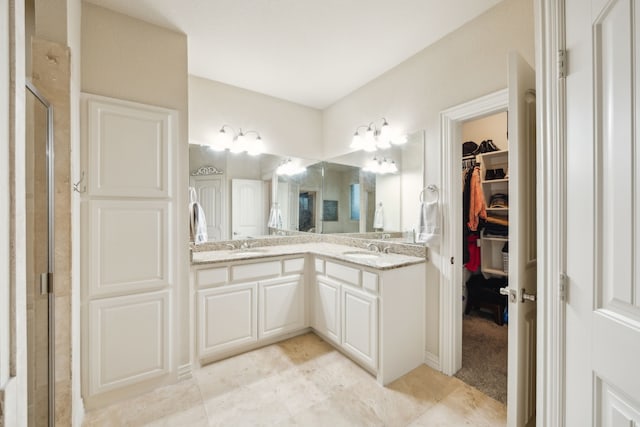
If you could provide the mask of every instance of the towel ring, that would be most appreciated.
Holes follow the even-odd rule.
[[[430,200],[433,201],[438,201],[439,199],[439,194],[437,186],[433,184],[431,184],[422,189],[424,190],[420,191],[419,200],[422,204],[425,200],[425,190],[428,190],[430,194],[434,195],[435,196],[435,200]]]

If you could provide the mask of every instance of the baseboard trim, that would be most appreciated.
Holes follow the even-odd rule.
[[[177,376],[179,381],[180,381],[192,378],[192,367],[191,363],[189,363],[182,365],[178,366],[177,371]]]
[[[74,401],[72,405],[72,427],[81,427],[84,420],[85,415],[84,400],[80,398]]]
[[[424,362],[426,365],[438,371],[441,371],[440,362],[439,357],[436,355],[428,351],[425,351]]]

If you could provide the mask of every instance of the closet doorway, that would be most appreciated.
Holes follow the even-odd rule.
[[[506,286],[494,286],[494,295],[506,294],[508,302],[507,399],[507,424],[516,427],[535,425],[536,339],[536,237],[535,176],[536,154],[535,115],[535,75],[530,66],[516,52],[509,55],[508,88],[441,112],[441,128],[443,144],[443,199],[445,208],[443,218],[443,234],[445,238],[441,247],[440,328],[440,368],[446,374],[454,376],[462,367],[463,307],[462,303],[464,278],[463,256],[462,175],[460,167],[463,140],[462,133],[463,124],[499,113],[508,112],[508,154],[482,154],[477,178],[483,187],[482,181],[502,180],[502,191],[508,192],[508,260],[506,266],[502,263],[504,236],[487,236],[486,242],[480,237],[480,251],[485,250],[487,255],[479,261],[482,278],[509,278]],[[498,310],[489,308],[492,318],[499,324]],[[492,182],[486,187],[500,187]],[[493,175],[487,176],[487,170],[492,170]],[[487,190],[497,192],[498,188]]]
[[[508,217],[509,171],[508,167],[507,110],[495,114],[466,121],[461,125],[462,162],[462,235],[462,281],[453,285],[462,288],[464,312],[462,326],[462,364],[455,376],[503,404],[507,404],[507,357],[508,353],[507,296],[499,294],[499,289],[508,286]]]

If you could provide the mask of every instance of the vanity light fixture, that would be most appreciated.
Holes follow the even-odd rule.
[[[228,149],[232,153],[239,153],[246,152],[250,155],[258,155],[264,153],[264,143],[260,135],[256,130],[244,131],[240,128],[237,133],[231,126],[225,124],[220,129],[214,141],[215,142],[209,146],[215,151],[223,151]],[[255,134],[255,139],[247,136]]]
[[[406,142],[406,135],[394,136],[391,128],[387,120],[383,117],[381,126],[378,128],[374,122],[369,123],[369,125],[362,125],[357,127],[354,133],[350,148],[357,150],[363,150],[369,152],[373,152],[379,149],[387,149],[391,147],[391,145],[400,145]]]
[[[385,158],[381,160],[375,157],[367,163],[364,168],[363,166],[363,171],[370,172],[378,174],[383,174],[394,173],[398,172],[397,164],[393,160]]]
[[[304,167],[294,163],[291,159],[287,159],[280,164],[276,170],[276,175],[282,175],[291,176],[306,172],[306,167]]]

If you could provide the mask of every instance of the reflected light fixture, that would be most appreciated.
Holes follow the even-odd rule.
[[[287,159],[280,164],[276,170],[276,175],[282,175],[291,176],[306,172],[306,167],[301,166],[293,162],[292,159]]]
[[[350,148],[357,150],[363,150],[369,152],[373,152],[379,149],[387,149],[394,145],[400,145],[406,143],[407,141],[406,135],[394,135],[394,134],[386,118],[381,118],[382,122],[379,128],[376,126],[375,122],[372,122],[367,125],[362,125],[357,127],[354,133]]]
[[[381,160],[376,157],[375,156],[372,160],[368,161],[364,167],[363,166],[363,171],[379,174],[386,174],[399,172],[396,164],[393,160],[385,158]]]
[[[214,140],[213,144],[210,144],[210,148],[215,151],[223,151],[228,149],[232,153],[239,153],[246,152],[250,155],[258,155],[264,153],[264,143],[260,135],[256,130],[244,131],[240,128],[237,133],[231,126],[225,124],[220,129]],[[248,135],[255,135],[255,138],[252,137]]]

